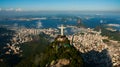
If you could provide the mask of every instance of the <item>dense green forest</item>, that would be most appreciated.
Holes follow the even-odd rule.
[[[27,67],[45,67],[47,64],[47,67],[50,67],[50,65],[54,60],[54,63],[57,63],[57,60],[62,59],[68,59],[70,62],[70,64],[66,66],[69,67],[74,67],[72,66],[79,67],[83,67],[84,64],[79,52],[73,47],[70,45],[68,40],[66,40],[63,42],[59,42],[55,40],[55,41],[48,45],[47,46],[42,52],[40,52],[41,48],[40,50],[41,46],[37,46],[37,47],[34,51],[35,44],[34,44],[33,48],[28,51],[33,50],[33,52],[30,53],[33,55],[25,56],[27,57],[22,60],[21,61],[20,63],[15,66],[18,67],[24,67],[22,66]],[[61,44],[63,46],[58,46]],[[64,46],[67,45],[69,46]],[[44,41],[43,43],[45,43]]]

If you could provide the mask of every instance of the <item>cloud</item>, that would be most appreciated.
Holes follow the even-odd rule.
[[[120,24],[108,24],[108,26],[119,27],[120,27]]]
[[[71,28],[71,32],[75,33],[76,32],[83,32],[87,31],[87,29],[81,28]]]
[[[0,8],[0,11],[2,11],[2,8]]]
[[[18,8],[14,10],[18,12],[21,11],[23,10],[21,8]]]
[[[37,22],[37,28],[41,28],[42,26],[42,22],[38,21],[40,22]]]
[[[17,9],[12,8],[8,8],[4,10],[7,11],[14,11],[19,12],[23,10],[20,8],[15,8]],[[0,10],[1,12],[1,7]]]
[[[13,11],[15,9],[11,8],[7,8],[9,9],[6,9],[6,11]]]

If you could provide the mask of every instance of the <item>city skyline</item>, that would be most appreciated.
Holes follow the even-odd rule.
[[[120,7],[120,1],[118,0],[0,0],[0,11],[4,10],[5,11],[120,11],[119,5]]]

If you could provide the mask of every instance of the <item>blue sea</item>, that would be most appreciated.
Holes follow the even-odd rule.
[[[82,22],[86,27],[91,28],[95,28],[96,26],[103,25],[112,24],[116,24],[120,25],[120,16],[118,15],[96,15],[98,14],[90,15],[79,15],[75,14],[77,15],[52,15],[46,16],[48,15],[40,16],[39,15],[35,16],[30,15],[24,16],[15,16],[9,17],[11,16],[0,17],[0,26],[6,25],[11,26],[16,26],[20,27],[23,26],[21,27],[31,28],[35,28],[39,25],[36,24],[40,23],[40,28],[56,28],[62,24],[65,25],[69,25],[76,26],[78,23],[78,21],[76,20],[81,19],[80,22]],[[21,18],[29,19],[34,18],[41,18],[44,17],[47,19],[33,20],[28,20],[30,21],[24,20],[18,20]],[[116,26],[118,27],[112,27],[118,30],[120,30],[120,26]]]

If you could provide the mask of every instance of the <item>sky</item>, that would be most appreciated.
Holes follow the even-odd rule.
[[[120,0],[0,0],[0,11],[4,10],[9,11],[14,11],[12,10],[19,11],[120,11]]]

